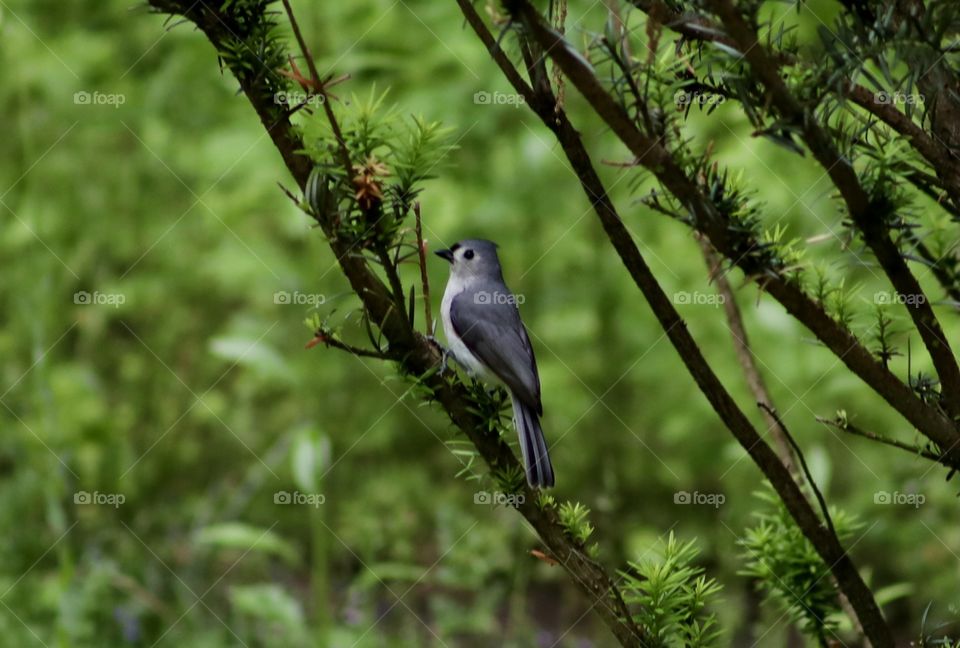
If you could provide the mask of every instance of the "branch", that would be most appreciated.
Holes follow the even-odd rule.
[[[381,330],[400,361],[401,370],[416,379],[429,390],[455,426],[464,433],[493,472],[518,473],[523,471],[509,445],[496,433],[488,431],[488,421],[478,414],[469,392],[462,383],[445,380],[435,372],[441,361],[440,353],[426,337],[411,328],[397,309],[390,292],[363,257],[352,253],[347,243],[337,239],[331,220],[324,214],[318,214],[317,218],[341,269],[372,320],[380,323]],[[539,536],[551,554],[571,576],[579,589],[601,603],[593,608],[624,646],[639,646],[644,643],[643,633],[633,621],[611,575],[598,563],[589,557],[584,546],[569,536],[554,507],[541,507],[538,493],[523,483],[519,488],[523,503],[517,507]],[[301,189],[305,187],[313,167],[312,161],[300,152],[306,148],[289,120],[289,115],[273,103],[271,93],[267,92],[263,75],[250,75],[235,61],[230,68],[282,157],[289,171]],[[234,42],[239,29],[229,11],[190,0],[149,0],[151,7],[160,12],[183,16],[195,24],[219,53],[226,42]]]
[[[426,254],[426,245],[422,235],[421,206],[419,200],[414,204],[413,209],[415,216],[415,229],[418,253],[418,263],[420,271],[422,290],[422,295],[424,302],[425,325],[428,332],[432,335],[435,329],[431,309],[429,282],[427,271]]]
[[[779,65],[767,53],[756,32],[730,0],[710,0],[732,39],[736,41],[754,73],[767,89],[773,103],[784,118],[798,127],[806,144],[839,191],[855,224],[898,293],[912,298],[903,301],[932,359],[942,385],[942,398],[947,410],[954,419],[960,418],[960,368],[930,303],[890,235],[889,226],[886,222],[890,209],[871,198],[861,184],[852,164],[838,152],[828,134],[794,97],[785,84]]]
[[[732,241],[714,205],[683,172],[660,142],[642,134],[622,108],[605,90],[587,63],[563,38],[542,21],[542,17],[525,1],[518,6],[535,38],[542,41],[541,46],[574,84],[591,106],[642,164],[689,210],[694,219],[694,227],[709,239],[713,247],[725,257],[732,260],[750,277],[755,270],[747,265],[745,252],[761,244],[757,241],[743,242]],[[812,300],[796,283],[767,271],[762,278],[764,288],[794,317],[802,323],[854,373],[864,381],[907,420],[942,447],[951,447],[960,436],[952,422],[920,398],[871,354],[849,330],[835,321],[821,304]],[[541,117],[541,103],[515,70],[505,71],[507,78]],[[500,68],[512,65],[498,49],[487,46]]]
[[[855,609],[867,635],[877,648],[893,647],[890,632],[870,591],[836,536],[821,521],[775,452],[762,440],[709,365],[669,298],[657,281],[616,210],[595,170],[579,135],[567,119],[565,112],[552,110],[551,97],[536,94],[523,80],[514,86],[519,93],[538,100],[529,103],[547,127],[554,132],[591,203],[610,241],[633,280],[644,296],[690,374],[721,419],[774,487],[793,518],[827,565]],[[557,54],[562,51],[573,57],[564,44],[546,36],[553,32],[544,26],[542,16],[525,1],[513,7],[539,45],[570,76],[565,66],[570,60]],[[501,68],[513,66],[500,50],[469,0],[457,0],[463,14]],[[657,152],[652,155],[666,164],[673,165],[672,159]],[[519,73],[507,73],[508,79],[520,79]],[[540,113],[540,107],[550,107],[544,112]]]
[[[776,420],[778,425],[798,458],[805,478],[816,498],[824,518],[832,533],[836,536],[836,530],[825,499],[813,477],[800,447],[781,420],[777,412],[770,406],[762,402],[758,405],[771,417]],[[856,611],[842,589],[838,587],[838,598],[842,609],[851,619],[860,635],[864,635],[864,630]],[[838,585],[834,578],[834,585]]]
[[[311,77],[311,88],[323,96],[323,107],[338,145],[342,163],[345,169],[348,179],[353,177],[353,165],[343,135],[330,104],[330,95],[326,91],[323,81],[318,73],[314,59],[303,37],[290,4],[288,0],[283,0],[283,5],[291,25],[292,30],[299,46],[302,54],[306,61]]]
[[[854,18],[859,37],[873,46],[869,49],[876,49],[875,44],[880,43],[889,45],[893,39],[915,37],[928,47],[912,47],[910,64],[924,71],[915,81],[926,101],[926,111],[933,132],[938,143],[943,146],[949,155],[955,157],[960,153],[960,102],[954,89],[958,86],[958,77],[946,57],[947,51],[941,48],[924,26],[927,8],[924,3],[913,0],[895,0],[881,6],[857,0],[839,0],[846,12]]]
[[[312,55],[303,37],[293,11],[288,0],[282,0],[284,8],[290,22],[293,33],[307,64],[311,77],[310,84],[311,90],[323,96],[322,106],[338,146],[338,151],[348,181],[354,179],[355,169],[339,123],[332,109],[330,98],[323,81],[319,75]],[[382,240],[377,239],[374,250],[387,277],[395,303],[405,320],[409,319],[407,315],[404,294],[395,265],[391,260]],[[366,209],[368,221],[373,223],[373,227],[377,227],[382,217],[382,205],[378,202]],[[408,320],[405,324],[412,325]]]
[[[688,40],[696,42],[711,42],[721,44],[732,50],[736,50],[738,45],[724,33],[722,29],[715,25],[707,18],[690,12],[682,13],[675,11],[661,0],[630,0],[631,4],[648,15],[651,19],[684,37]]]
[[[943,256],[937,257],[923,242],[913,229],[908,229],[905,233],[905,237],[912,245],[918,256],[918,260],[929,268],[949,297],[956,304],[960,304],[960,273],[958,273],[957,262],[953,247]],[[945,260],[949,256],[952,263],[946,265]]]
[[[763,377],[756,365],[740,310],[736,302],[734,292],[725,274],[720,267],[720,262],[707,240],[702,237],[698,237],[710,275],[716,283],[718,292],[723,298],[722,302],[735,351],[750,390],[761,409],[769,431],[777,443],[781,460],[801,486],[803,478],[795,463],[795,459],[786,428],[781,423],[773,409],[773,403]]]
[[[793,450],[798,458],[804,475],[808,484],[815,495],[825,521],[832,533],[836,536],[836,531],[825,500],[810,471],[801,449],[782,421],[774,408],[766,402],[761,402],[757,404],[768,416],[774,419]]]
[[[719,260],[707,241],[702,237],[698,237],[706,260],[710,276],[715,278],[719,293],[723,298],[723,304],[737,355],[749,386],[768,425],[768,429],[778,444],[780,457],[798,485],[808,484],[820,507],[823,518],[832,533],[839,539],[825,500],[808,467],[803,452],[775,410],[764,380],[756,365],[739,308],[735,300],[735,296],[725,273],[721,270]],[[831,578],[838,591],[838,600],[860,635],[865,634],[856,612],[836,580]],[[796,464],[798,460],[800,464],[800,470]]]
[[[960,463],[953,458],[879,434],[865,430],[851,424],[847,421],[837,419],[833,420],[817,416],[816,421],[845,432],[864,438],[907,451],[915,456],[919,456],[943,465],[949,468],[953,471],[960,470]]]
[[[956,155],[942,140],[935,139],[892,104],[877,101],[877,95],[862,85],[850,81],[846,97],[903,136],[923,158],[927,160],[939,176],[954,202],[960,203],[960,164]],[[722,25],[717,25],[707,17],[693,13],[677,13],[661,0],[631,0],[631,4],[645,13],[653,20],[665,26],[690,41],[698,42],[717,43],[735,51],[741,51],[741,45],[725,33]],[[797,60],[786,52],[776,52],[775,56],[785,64],[798,64]]]
[[[809,485],[820,507],[822,515],[830,530],[839,539],[825,500],[809,469],[802,451],[774,408],[763,378],[756,365],[749,344],[745,327],[733,291],[725,274],[721,271],[718,259],[706,240],[699,237],[710,275],[714,277],[720,294],[724,299],[723,303],[736,352],[750,388],[767,423],[769,430],[777,442],[781,459],[797,483],[802,487],[805,483]],[[863,636],[864,632],[856,612],[834,577],[833,584],[837,588],[841,606],[854,624],[858,632]],[[797,460],[800,464],[800,470],[796,465]]]
[[[939,143],[909,117],[892,104],[878,101],[876,94],[860,84],[851,84],[848,96],[853,102],[880,120],[905,138],[922,157],[927,160],[940,177],[954,202],[960,201],[960,167],[955,156],[943,145]]]
[[[382,352],[377,350],[367,349],[348,344],[336,338],[327,331],[320,330],[315,333],[315,337],[310,340],[304,348],[310,349],[319,344],[323,344],[328,348],[332,347],[345,351],[354,356],[367,357],[383,360],[396,360],[389,351]]]

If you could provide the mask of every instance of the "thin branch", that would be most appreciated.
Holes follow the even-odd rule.
[[[384,244],[378,240],[374,246],[377,257],[380,264],[383,268],[386,275],[391,292],[398,307],[401,315],[407,325],[412,327],[412,322],[408,321],[410,316],[407,311],[403,287],[398,273],[397,266],[391,258]]]
[[[718,293],[722,298],[722,303],[736,354],[751,393],[760,406],[769,431],[778,445],[781,459],[795,479],[802,485],[803,475],[797,468],[787,432],[776,415],[772,411],[773,403],[764,379],[755,362],[753,352],[749,344],[748,336],[734,292],[725,273],[721,271],[720,262],[707,240],[703,237],[698,237],[710,276],[716,284]]]
[[[725,273],[721,271],[720,261],[704,237],[697,237],[700,242],[710,275],[717,284],[718,292],[723,298],[723,304],[735,349],[749,386],[766,421],[770,432],[779,446],[779,454],[796,482],[803,488],[804,482],[809,485],[819,504],[823,517],[832,533],[839,539],[825,500],[808,467],[801,449],[775,410],[764,380],[755,362],[739,307],[736,302],[734,293]],[[865,632],[854,608],[834,577],[831,576],[842,607],[861,635]],[[796,468],[799,459],[801,469]]]
[[[329,95],[317,71],[316,64],[303,36],[288,0],[282,0],[294,34],[311,75],[311,88],[325,98],[322,103],[326,116],[338,145],[341,161],[347,174],[346,178],[348,182],[355,183],[354,168],[346,142],[342,134],[342,130],[332,108]],[[408,319],[405,303],[404,292],[395,266],[391,261],[388,253],[382,242],[378,240],[374,250],[383,268],[402,317]],[[365,211],[368,220],[377,225],[382,217],[382,206],[378,203]]]
[[[318,72],[312,55],[303,37],[293,11],[288,0],[282,0],[287,15],[291,25],[292,30],[304,57],[311,75],[312,89],[321,94],[324,98],[323,107],[338,145],[342,163],[347,173],[348,182],[353,176],[353,167],[347,146],[338,122],[335,117],[330,101],[330,97]]]
[[[388,352],[381,352],[374,350],[366,349],[345,343],[326,332],[318,331],[313,339],[308,342],[305,348],[309,349],[320,344],[345,351],[355,356],[368,357],[383,360],[390,360],[395,359],[393,355]]]
[[[808,483],[818,502],[824,520],[833,534],[838,537],[827,503],[811,473],[807,464],[803,453],[795,439],[783,423],[775,409],[765,403],[758,403],[760,408],[777,421],[779,427],[788,441],[799,460],[804,474]],[[856,610],[843,590],[838,584],[834,576],[833,581],[838,590],[838,596],[841,607],[852,621],[861,636],[865,634],[863,627]],[[865,644],[865,648],[872,648],[868,640]]]
[[[421,207],[419,200],[413,204],[413,209],[415,216],[415,229],[417,244],[418,256],[422,287],[422,295],[424,303],[424,309],[426,330],[432,335],[435,329],[431,309],[431,303],[429,283],[426,261],[426,247],[422,233]]]
[[[925,458],[955,470],[960,470],[960,463],[948,456],[941,454],[888,437],[857,427],[846,421],[833,420],[817,416],[816,421],[848,433],[906,451],[913,455]]]
[[[954,222],[960,221],[960,208],[950,200],[949,196],[937,190],[942,188],[942,182],[938,179],[931,178],[926,174],[918,172],[907,172],[904,177],[922,193],[932,200],[942,209],[949,214]]]
[[[824,520],[833,535],[836,536],[836,531],[825,500],[818,486],[813,478],[801,449],[782,421],[774,408],[769,404],[765,402],[758,402],[758,406],[769,416],[776,421],[777,426],[782,432],[799,460],[802,471],[819,504]]]

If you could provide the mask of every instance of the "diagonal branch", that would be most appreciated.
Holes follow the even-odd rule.
[[[338,239],[327,214],[317,214],[318,223],[326,235],[328,243],[352,289],[360,298],[372,321],[378,322],[391,350],[400,359],[399,368],[427,388],[455,426],[464,433],[493,472],[516,473],[522,470],[509,445],[497,434],[488,430],[488,421],[478,413],[470,394],[462,383],[444,379],[435,371],[441,362],[440,353],[425,336],[411,328],[403,315],[397,309],[390,291],[361,255],[351,254],[348,243]],[[555,506],[541,506],[537,491],[532,490],[524,483],[520,487],[517,508],[536,532],[554,559],[562,565],[576,585],[587,597],[600,603],[593,608],[624,646],[644,645],[644,632],[633,620],[614,579],[601,564],[590,558],[582,543],[573,539],[560,521]],[[313,167],[312,161],[302,153],[304,145],[284,110],[273,102],[262,75],[251,75],[235,66],[248,62],[227,62],[240,84],[241,89],[257,113],[291,174],[301,189],[305,187]],[[229,10],[190,0],[149,0],[151,7],[160,12],[182,16],[194,23],[205,35],[218,52],[235,36]]]
[[[892,216],[890,207],[872,198],[862,185],[850,161],[839,153],[829,135],[792,94],[783,80],[779,64],[768,55],[755,30],[730,0],[710,0],[712,5],[732,38],[736,41],[754,73],[767,89],[773,103],[784,118],[798,127],[807,146],[840,192],[852,220],[898,293],[910,298],[903,301],[932,359],[942,385],[942,399],[947,410],[954,419],[960,418],[960,367],[928,299],[891,237],[888,219]]]
[[[935,3],[925,3],[914,0],[895,0],[885,3],[870,3],[859,0],[839,0],[845,12],[854,19],[859,38],[865,42],[892,45],[896,37],[906,35],[924,44],[924,48],[913,48],[909,61],[923,71],[916,79],[917,86],[926,99],[927,114],[932,132],[949,155],[956,158],[960,152],[960,101],[955,90],[958,84],[958,77],[946,56],[946,50],[939,46],[939,39],[945,37],[944,33],[934,34],[924,24],[928,10]]]
[[[522,94],[547,127],[554,132],[591,203],[610,241],[633,280],[644,296],[688,371],[721,419],[771,483],[802,531],[831,570],[841,590],[849,599],[866,634],[876,648],[893,647],[892,636],[873,596],[834,533],[821,520],[775,452],[760,437],[707,362],[679,314],[651,271],[609,197],[577,132],[568,120],[564,111],[555,111],[553,97],[534,91],[522,78],[499,48],[469,0],[456,0],[466,19],[518,92]],[[549,28],[543,26],[542,16],[524,1],[515,8],[539,46],[552,56],[566,44],[542,37]],[[654,154],[665,164],[672,164],[672,158],[656,143],[651,143],[651,152],[656,146],[663,152]]]
[[[877,94],[860,84],[849,82],[846,97],[903,136],[940,176],[945,187],[955,202],[960,202],[960,163],[955,152],[948,147],[945,142],[929,134],[909,117],[890,103],[877,100]],[[691,12],[676,12],[662,0],[630,0],[631,4],[648,15],[653,20],[673,31],[689,41],[696,42],[717,43],[735,51],[741,51],[741,45],[725,32],[723,26],[715,23],[708,17]],[[787,65],[800,63],[790,53],[776,52],[775,56]]]
[[[851,84],[848,96],[852,101],[904,137],[913,147],[932,167],[942,179],[946,188],[954,202],[960,202],[960,165],[957,160],[944,145],[936,140],[904,113],[891,103],[877,101],[877,94],[858,84]]]
[[[640,132],[621,106],[607,93],[589,65],[526,1],[515,4],[532,35],[572,82],[591,106],[642,164],[688,209],[694,219],[694,227],[708,238],[715,249],[728,259],[733,259],[748,277],[756,271],[748,265],[744,251],[760,244],[756,241],[745,243],[731,240],[724,223],[711,201],[684,172],[659,140],[654,140]],[[943,448],[953,447],[958,438],[957,428],[941,412],[927,404],[871,354],[849,330],[835,321],[821,304],[811,299],[798,284],[777,274],[766,272],[762,278],[763,287],[794,317],[803,324],[849,368],[920,431]],[[533,109],[540,108],[528,96],[532,91],[518,89]],[[519,75],[515,72],[507,75],[512,84]]]
[[[796,459],[789,437],[789,433],[776,414],[766,383],[755,362],[740,309],[735,299],[735,294],[716,254],[708,242],[700,236],[699,240],[707,266],[709,274],[717,285],[717,291],[722,298],[722,303],[736,354],[749,388],[762,413],[769,431],[777,444],[780,457],[784,464],[797,481],[802,485],[803,475],[796,466]]]
[[[954,152],[940,139],[930,134],[890,102],[879,101],[876,93],[857,83],[850,82],[843,96],[898,133],[928,162],[937,177],[918,172],[907,174],[907,179],[952,215],[957,216],[957,207],[960,203],[960,162]],[[649,19],[665,26],[689,41],[701,43],[717,43],[737,52],[739,45],[723,31],[723,27],[713,22],[708,17],[689,12],[676,12],[660,0],[630,0],[634,6],[648,15]],[[954,302],[960,303],[960,282],[931,256],[921,254],[921,262],[930,266],[935,277]],[[786,53],[776,52],[777,57],[786,64],[800,63]],[[904,232],[908,239],[915,239],[915,233],[909,229]],[[933,186],[944,189],[946,196],[933,190]],[[728,99],[736,95],[727,94]]]
[[[942,254],[937,255],[928,247],[913,229],[908,229],[905,233],[905,238],[912,247],[913,259],[928,267],[946,293],[955,309],[960,303],[960,273],[958,269],[959,262],[956,256],[955,244]]]

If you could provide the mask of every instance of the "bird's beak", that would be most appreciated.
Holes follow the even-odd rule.
[[[436,255],[446,260],[451,263],[452,263],[454,259],[454,252],[448,249],[443,249],[435,252]]]

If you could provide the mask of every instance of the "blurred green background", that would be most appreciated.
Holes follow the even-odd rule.
[[[4,646],[611,646],[614,640],[560,570],[530,556],[538,541],[516,512],[475,501],[490,482],[454,478],[461,465],[448,444],[458,436],[436,409],[422,406],[389,366],[321,347],[308,350],[305,317],[318,309],[363,341],[351,292],[320,235],[277,187],[292,184],[259,121],[201,34],[125,0],[67,3],[44,0],[0,1],[3,136],[0,140],[0,359],[0,643]],[[552,137],[523,106],[475,102],[475,94],[510,91],[452,2],[365,0],[351,3],[294,2],[320,69],[352,75],[336,92],[343,100],[386,89],[401,111],[445,122],[458,146],[420,198],[432,248],[477,235],[499,241],[507,281],[519,295],[539,362],[558,496],[591,506],[602,561],[613,570],[656,550],[669,531],[699,542],[703,564],[724,586],[719,612],[727,644],[736,646],[749,626],[762,646],[783,646],[788,629],[777,606],[759,604],[740,569],[739,537],[752,522],[761,475],[713,414],[622,268]],[[954,485],[927,462],[832,431],[814,419],[844,409],[862,427],[912,440],[910,429],[775,304],[732,274],[760,365],[784,419],[799,441],[829,502],[859,516],[863,525],[849,545],[859,567],[875,590],[900,585],[905,595],[884,608],[903,639],[918,636],[928,603],[927,629],[955,618],[960,542]],[[746,179],[793,238],[843,232],[830,186],[815,163],[755,138],[736,106],[724,105],[709,118],[694,114],[688,133]],[[636,204],[635,172],[608,164],[600,170],[665,290],[703,302],[713,293],[698,246],[684,227]],[[722,310],[713,303],[679,303],[689,327],[739,402],[764,430],[735,358]],[[888,288],[836,237],[826,236],[808,254],[842,260],[836,270],[863,289],[857,302],[867,314],[874,291]],[[567,103],[596,160],[629,160],[570,88]],[[603,3],[573,2],[567,28],[577,45],[607,18]],[[836,8],[822,1],[785,17],[808,35]],[[874,503],[880,492],[923,493],[920,507]],[[719,507],[675,503],[682,492],[724,495]],[[436,259],[429,269],[436,313],[447,267]],[[949,336],[959,333],[955,315],[944,313]],[[285,504],[294,493],[313,496],[310,502]],[[905,357],[892,365],[905,376]]]

